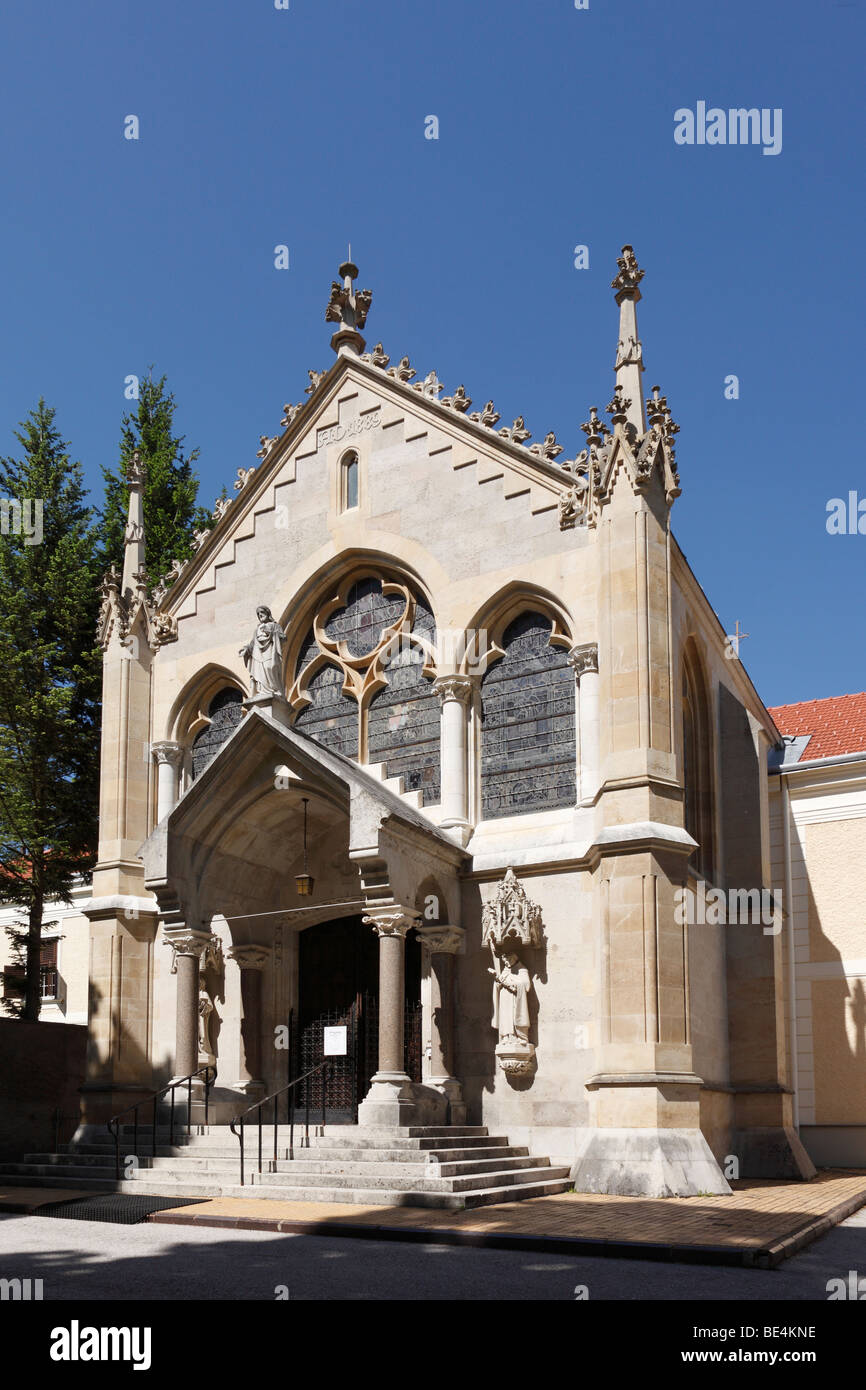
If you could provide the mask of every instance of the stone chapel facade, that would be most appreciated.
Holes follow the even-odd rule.
[[[680,490],[672,416],[657,386],[646,396],[636,314],[643,272],[626,246],[613,284],[620,320],[610,427],[591,409],[583,451],[566,462],[553,434],[532,445],[521,418],[504,428],[492,402],[475,411],[466,393],[364,344],[370,296],[347,261],[327,306],[335,360],[284,413],[279,436],[262,438],[259,467],[243,470],[191,559],[151,591],[144,568],[140,465],[132,464],[124,572],[107,575],[100,624],[105,676],[100,843],[90,906],[90,1052],[82,1121],[99,1124],[143,1093],[214,1062],[214,1113],[220,1120],[285,1085],[291,1065],[316,1056],[326,1024],[348,1024],[351,1057],[340,1062],[332,1116],[365,1126],[479,1123],[570,1165],[577,1189],[655,1194],[728,1191],[725,1164],[735,1155],[741,1176],[814,1173],[791,1124],[782,937],[759,922],[717,926],[680,921],[682,892],[702,881],[727,891],[771,888],[767,753],[781,738],[671,533],[671,510]],[[291,1023],[295,1062],[280,1043]]]

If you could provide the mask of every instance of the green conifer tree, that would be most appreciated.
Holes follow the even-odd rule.
[[[68,901],[75,878],[93,865],[97,836],[101,656],[95,636],[98,611],[99,536],[93,511],[86,503],[81,464],[70,462],[68,447],[54,425],[55,413],[42,399],[16,433],[22,456],[0,459],[0,774],[0,894],[22,910],[17,943],[26,962],[23,1004],[17,1010],[24,1019],[38,1020],[40,1005],[40,951],[45,903],[53,897]]]

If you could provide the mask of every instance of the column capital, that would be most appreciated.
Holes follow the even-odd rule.
[[[265,945],[232,945],[226,952],[227,958],[236,962],[241,970],[262,970],[269,964],[272,954],[272,947]]]
[[[362,918],[363,923],[372,927],[380,938],[398,936],[404,939],[408,932],[417,922],[420,917],[420,913],[412,909],[405,908],[399,905],[395,905],[391,907],[373,909]]]
[[[457,701],[461,703],[467,703],[474,685],[473,676],[455,673],[437,677],[433,683],[433,689],[443,705],[446,701]]]
[[[175,768],[179,766],[182,760],[184,751],[181,745],[174,741],[166,740],[153,743],[150,748],[158,765],[167,764]]]
[[[444,924],[416,928],[423,948],[431,954],[440,954],[455,955],[461,951],[465,935],[465,929]]]
[[[576,646],[569,650],[567,658],[575,673],[578,682],[583,674],[597,674],[599,669],[598,658],[598,647],[595,642]]]
[[[210,932],[205,930],[191,929],[184,925],[164,929],[164,943],[171,947],[175,955],[190,955],[198,958],[211,947],[214,940]]]

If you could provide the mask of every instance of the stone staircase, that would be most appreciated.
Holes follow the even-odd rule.
[[[505,1137],[489,1136],[486,1127],[411,1127],[394,1130],[333,1125],[310,1127],[309,1145],[296,1130],[293,1160],[289,1158],[287,1126],[279,1126],[276,1162],[272,1126],[262,1126],[262,1172],[258,1173],[258,1128],[248,1127],[245,1138],[245,1186],[239,1183],[239,1142],[227,1126],[211,1126],[168,1143],[168,1130],[157,1129],[156,1157],[151,1156],[152,1130],[139,1126],[137,1164],[123,1164],[132,1151],[132,1126],[121,1129],[121,1164],[128,1176],[116,1180],[114,1143],[108,1133],[95,1133],[56,1154],[28,1154],[21,1163],[0,1163],[0,1185],[74,1188],[89,1192],[122,1192],[165,1197],[251,1197],[301,1201],[462,1209],[563,1192],[571,1188],[568,1167],[552,1167],[548,1159],[532,1157],[527,1148],[512,1146]]]

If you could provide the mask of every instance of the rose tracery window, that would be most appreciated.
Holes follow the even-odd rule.
[[[440,795],[439,703],[433,691],[435,624],[429,605],[407,583],[365,572],[320,606],[300,652],[289,700],[296,711],[295,728],[329,748],[360,761],[385,764],[387,776],[402,776],[404,789],[421,791],[424,804],[437,803]]]

